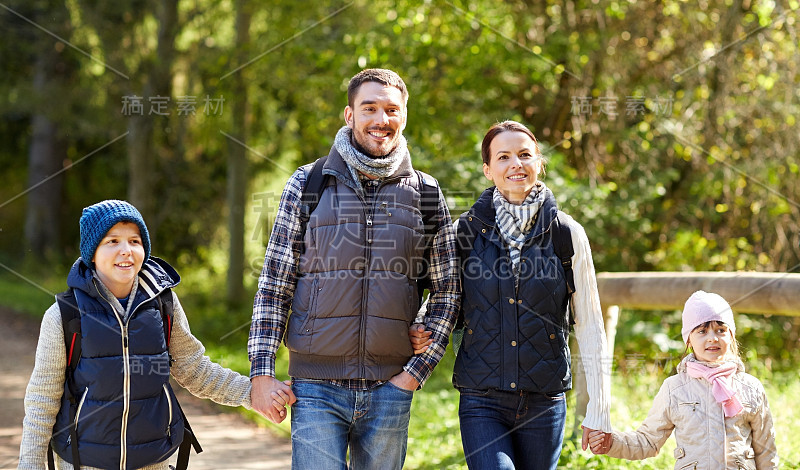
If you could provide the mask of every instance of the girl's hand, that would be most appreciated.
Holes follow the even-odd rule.
[[[612,434],[597,430],[590,430],[588,438],[588,444],[594,454],[598,455],[603,454],[607,454],[610,449],[613,442],[613,438]]]

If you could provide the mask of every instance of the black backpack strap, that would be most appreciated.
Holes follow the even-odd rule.
[[[167,288],[157,295],[157,300],[159,309],[161,313],[165,340],[167,348],[169,350],[174,313],[173,297],[171,289]]]
[[[426,289],[430,290],[432,284],[430,280],[429,273],[430,263],[433,241],[438,231],[440,223],[440,218],[438,209],[439,201],[439,188],[438,183],[435,178],[416,169],[419,185],[420,199],[419,208],[422,218],[425,236],[424,235],[425,246],[422,272],[418,284],[418,288],[421,306],[423,295],[423,291]]]
[[[175,468],[177,470],[187,470],[188,464],[191,449],[194,447],[196,453],[200,454],[203,450],[198,441],[190,426],[187,418],[177,400],[174,402],[183,418],[184,424],[184,436],[178,451],[178,459]],[[172,290],[168,288],[159,293],[157,297],[158,306],[162,316],[162,322],[164,330],[164,335],[167,347],[169,349],[172,328],[174,317],[174,304]],[[173,361],[170,353],[168,352],[170,360],[170,368]]]
[[[574,252],[571,236],[571,231],[565,218],[565,214],[559,211],[551,226],[552,234],[552,240],[555,253],[559,258],[563,267],[566,279],[568,291],[568,303],[571,299],[576,290],[575,286],[572,259]],[[574,316],[570,307],[569,318],[569,326],[575,325]]]
[[[74,386],[74,373],[81,356],[81,324],[80,313],[74,291],[70,289],[55,296],[60,310],[64,335],[65,350],[67,365],[65,373],[65,393],[71,405],[70,410],[70,446],[72,450],[73,466],[76,470],[80,470],[80,462],[77,431],[75,424],[75,416],[77,405],[76,400],[77,392]],[[48,466],[52,460],[52,439],[48,451]]]
[[[175,403],[183,418],[184,424],[184,431],[183,440],[179,447],[178,454],[178,458],[176,463],[175,470],[187,470],[191,449],[194,448],[196,454],[204,452],[191,428],[187,418],[177,400]]]
[[[460,216],[456,232],[456,252],[459,259],[459,264],[463,270],[463,264],[469,256],[473,248],[476,237],[477,229],[473,224],[473,219],[468,212]]]
[[[52,444],[52,439],[49,445],[48,444],[47,458],[48,466],[48,470],[55,470],[54,458]]]
[[[314,162],[307,176],[301,197],[300,216],[301,235],[298,248],[300,253],[304,253],[305,249],[304,238],[306,227],[311,215],[318,205],[320,198],[326,182],[326,176],[322,171],[328,156],[323,156]]]

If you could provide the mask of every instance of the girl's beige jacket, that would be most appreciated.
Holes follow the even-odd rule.
[[[693,354],[689,354],[679,365],[677,374],[666,379],[659,390],[648,416],[636,431],[626,432],[613,432],[613,443],[607,455],[614,457],[635,460],[656,456],[674,429],[677,446],[673,454],[676,459],[675,469],[719,470],[724,469],[774,469],[778,467],[778,462],[772,418],[763,386],[756,378],[744,372],[744,365],[737,360],[738,367],[732,381],[744,409],[738,416],[726,418],[721,405],[713,397],[710,383],[702,378],[692,378],[687,374],[686,361],[696,361]]]

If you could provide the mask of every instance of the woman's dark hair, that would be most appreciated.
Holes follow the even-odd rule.
[[[541,157],[541,153],[538,142],[532,132],[524,125],[515,121],[508,120],[494,124],[489,130],[488,130],[482,142],[481,152],[483,163],[488,165],[491,161],[490,146],[495,137],[501,133],[506,132],[520,132],[525,134],[532,139],[535,145],[537,154]]]

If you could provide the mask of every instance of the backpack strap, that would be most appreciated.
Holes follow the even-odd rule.
[[[187,418],[176,399],[175,403],[184,420],[184,435],[178,451],[178,458],[174,470],[187,470],[191,449],[194,448],[196,454],[204,452],[190,426]]]
[[[168,351],[169,350],[174,314],[174,310],[172,290],[168,288],[159,293],[157,297],[158,307],[161,313],[165,340]],[[170,356],[170,366],[172,362],[171,355]]]
[[[301,197],[301,202],[299,220],[301,228],[300,232],[302,234],[297,247],[300,253],[305,253],[304,235],[306,231],[306,227],[311,215],[318,205],[321,195],[326,183],[327,175],[323,174],[322,170],[324,165],[327,160],[327,156],[323,156],[314,162],[307,176]]]
[[[434,177],[415,169],[418,177],[420,197],[419,209],[422,216],[425,238],[425,247],[423,259],[423,269],[418,284],[418,289],[420,297],[420,306],[424,289],[430,290],[432,285],[429,275],[430,263],[433,241],[438,231],[440,223],[440,218],[438,210],[439,200],[439,188],[438,183]]]
[[[184,436],[178,451],[178,458],[176,463],[175,470],[187,470],[191,449],[194,448],[196,453],[200,454],[203,450],[198,441],[190,426],[187,418],[177,400],[173,401],[177,407],[183,418],[184,424]],[[172,290],[168,288],[159,293],[157,297],[158,306],[162,316],[162,321],[169,360],[170,368],[174,361],[169,350],[172,326],[174,319],[174,306]]]
[[[77,432],[75,424],[75,415],[77,406],[76,399],[77,394],[74,383],[74,373],[81,356],[81,325],[80,312],[74,292],[71,288],[66,291],[56,295],[62,321],[67,365],[65,373],[65,393],[70,403],[70,425],[69,430],[73,461],[73,466],[76,470],[80,470],[80,461]],[[48,447],[48,466],[53,459],[52,439]]]
[[[560,259],[565,275],[568,290],[567,303],[571,301],[572,295],[576,292],[572,262],[572,258],[574,254],[574,249],[572,244],[571,231],[565,218],[566,216],[563,212],[559,211],[551,226],[552,234],[552,240],[555,253]],[[572,327],[575,323],[574,317],[571,306],[569,309],[569,327]]]

